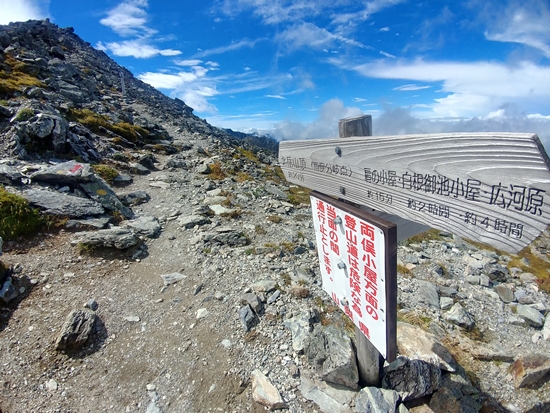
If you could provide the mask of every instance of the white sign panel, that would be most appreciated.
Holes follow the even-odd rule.
[[[333,300],[348,316],[385,358],[387,358],[387,330],[386,283],[385,234],[380,228],[321,199],[311,196],[311,201],[323,287]]]

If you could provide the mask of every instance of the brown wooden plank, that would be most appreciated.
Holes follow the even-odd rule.
[[[509,252],[517,252],[534,240],[549,225],[550,209],[550,163],[537,135],[523,133],[463,133],[453,134],[410,135],[299,141],[284,141],[280,143],[279,160],[287,180],[317,191],[436,228],[449,231],[461,236],[488,244]]]

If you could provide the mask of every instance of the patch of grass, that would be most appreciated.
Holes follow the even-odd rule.
[[[289,274],[287,273],[283,273],[281,276],[284,285],[287,286],[291,285],[291,278]]]
[[[241,210],[238,209],[231,212],[225,213],[220,214],[220,216],[231,219],[236,219],[241,217],[243,213]]]
[[[281,168],[277,166],[276,167],[266,166],[264,169],[264,173],[265,179],[267,179],[276,182],[274,183],[284,184],[288,184],[288,183]]]
[[[432,320],[431,318],[423,314],[419,313],[415,311],[407,312],[398,312],[397,317],[397,321],[401,321],[413,325],[417,326],[427,331],[430,323]]]
[[[508,268],[516,267],[521,269],[525,272],[531,273],[537,277],[537,283],[540,289],[550,294],[550,274],[548,270],[550,267],[550,262],[546,260],[543,256],[535,255],[529,246],[520,251],[516,256],[512,256],[511,260],[508,264]],[[524,259],[528,261],[529,265],[524,265]]]
[[[268,232],[260,225],[255,225],[255,233],[259,235],[264,235]]]
[[[236,182],[241,183],[247,181],[248,181],[254,180],[254,178],[245,172],[237,172],[236,176],[235,177]]]
[[[212,248],[203,248],[202,252],[205,254],[210,254],[212,250],[210,249]]]
[[[295,247],[295,244],[292,242],[281,242],[280,245],[281,248],[286,251],[289,252],[293,251]]]
[[[310,204],[310,195],[311,189],[306,188],[299,186],[291,186],[288,191],[289,197],[289,202],[294,205],[305,204]]]
[[[0,235],[5,241],[14,239],[19,236],[29,234],[34,232],[45,225],[45,220],[38,210],[31,207],[25,199],[17,195],[9,193],[2,187],[0,187]]]
[[[268,217],[267,216],[267,221],[275,223],[279,223],[283,220],[280,216],[276,215],[272,215]]]
[[[255,249],[253,248],[249,248],[245,250],[245,255],[254,255],[255,253]]]
[[[276,244],[271,242],[266,242],[268,243],[264,243],[263,246],[267,248],[277,248],[277,245]]]
[[[94,172],[110,184],[112,184],[114,180],[119,174],[119,172],[113,168],[109,166],[102,164],[97,164],[91,166]]]
[[[79,109],[71,108],[67,116],[68,119],[82,124],[87,127],[95,133],[100,135],[104,134],[101,128],[104,128],[134,143],[149,135],[149,131],[141,127],[124,122],[112,123],[108,117],[103,115],[98,114],[88,109]]]
[[[311,215],[303,214],[296,214],[294,217],[294,219],[300,221],[307,220],[312,218]]]
[[[26,121],[30,119],[34,116],[34,112],[32,109],[28,108],[23,108],[19,110],[14,119],[17,122],[22,122]]]
[[[209,165],[209,167],[211,171],[209,175],[208,176],[209,179],[214,180],[221,180],[227,177],[226,176],[226,175],[222,168],[222,166],[220,162],[216,162],[214,163]]]
[[[223,202],[222,200],[221,205],[227,208],[230,208],[232,205],[232,203],[229,197],[227,197]]]
[[[413,276],[413,274],[411,270],[405,266],[400,264],[398,264],[397,267],[397,272],[407,278],[412,278]]]
[[[260,162],[257,157],[252,151],[240,147],[236,149],[238,150],[238,152],[244,157],[257,164],[261,163]]]
[[[411,237],[407,239],[407,243],[421,243],[425,241],[435,240],[440,241],[444,239],[441,235],[438,234],[442,231],[435,229],[430,229],[422,233]]]
[[[5,55],[4,62],[9,68],[8,70],[0,70],[0,95],[7,96],[12,96],[17,92],[21,92],[26,87],[32,86],[46,88],[46,85],[37,78],[30,67],[24,63],[14,58],[8,54],[9,55]]]

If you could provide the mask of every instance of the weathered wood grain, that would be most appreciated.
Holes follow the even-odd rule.
[[[343,138],[326,140],[284,141],[280,143],[279,160],[285,176],[289,181],[323,193],[457,234],[461,236],[488,244],[509,252],[517,252],[534,240],[549,225],[550,209],[550,162],[537,136],[524,133],[462,133],[458,134],[407,135],[376,137]]]

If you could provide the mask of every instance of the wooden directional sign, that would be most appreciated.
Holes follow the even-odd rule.
[[[517,252],[532,242],[550,224],[550,162],[537,135],[522,133],[463,133],[459,134],[408,135],[280,142],[279,161],[288,181],[323,193],[437,228],[511,252]]]

